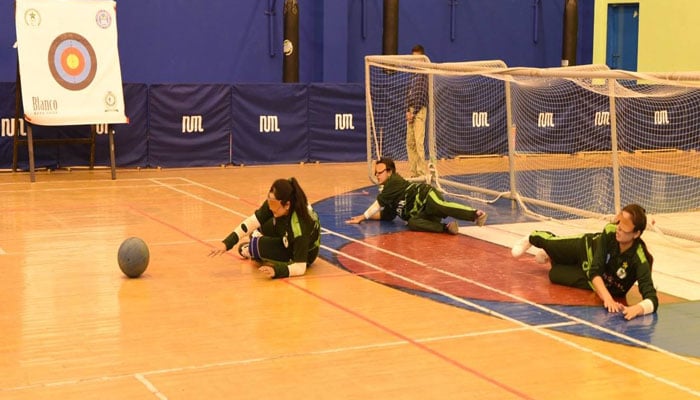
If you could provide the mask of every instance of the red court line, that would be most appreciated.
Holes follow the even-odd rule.
[[[381,330],[409,343],[414,346],[428,353],[453,365],[462,370],[470,373],[490,383],[523,399],[533,399],[533,398],[497,380],[486,375],[479,371],[464,364],[406,336],[394,330],[340,304],[332,300],[317,294],[303,287],[296,284],[293,279],[286,278],[284,282],[297,289],[333,307],[341,310]]]
[[[304,292],[309,295],[330,305],[372,325],[384,331],[409,343],[418,348],[486,381],[523,399],[533,399],[525,394],[498,381],[437,351],[430,348],[412,339],[342,305],[329,299],[316,294],[294,283],[292,279],[283,279],[284,282],[295,288]],[[172,224],[166,222],[144,211],[132,206],[128,206],[128,208],[145,217],[208,247],[213,249],[214,246],[203,240]]]

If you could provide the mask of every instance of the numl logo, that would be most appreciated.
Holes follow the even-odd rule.
[[[665,110],[654,111],[654,125],[666,125],[670,124],[670,122],[668,118],[668,112],[669,111]]]
[[[280,132],[278,121],[278,117],[274,115],[261,115],[259,118],[259,132],[261,133]]]
[[[604,111],[606,112],[597,112],[595,113],[595,117],[594,126],[603,126],[610,125],[610,112]]]
[[[0,137],[14,137],[15,133],[15,124],[16,118],[2,118],[0,121]],[[26,136],[27,134],[24,128],[24,119],[18,119],[20,136]]]
[[[548,112],[541,112],[538,116],[538,127],[554,127],[554,113]]]
[[[335,114],[335,131],[344,130],[354,130],[355,128],[353,124],[353,115],[348,113],[344,114]]]
[[[192,115],[188,116],[182,116],[182,133],[204,133],[203,124],[203,119],[201,115]]]
[[[96,134],[100,135],[107,134],[108,134],[109,125],[107,124],[96,124]]]
[[[472,115],[472,127],[489,127],[490,125],[488,121],[488,112],[473,112]]]

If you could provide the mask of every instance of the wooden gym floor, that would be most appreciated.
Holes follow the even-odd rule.
[[[655,278],[663,297],[659,313],[629,322],[604,312],[592,293],[549,285],[545,267],[534,263],[530,255],[516,261],[509,257],[509,244],[541,223],[525,220],[507,204],[484,205],[491,217],[483,229],[464,223],[459,236],[407,232],[400,222],[345,225],[344,220],[363,211],[375,195],[364,163],[156,170],[119,170],[113,182],[108,170],[39,172],[33,185],[25,173],[0,173],[0,194],[4,208],[0,218],[0,399],[230,399],[366,398],[523,399],[681,399],[700,398],[700,350],[696,342],[700,328],[698,248],[680,248],[644,233],[656,257]],[[275,178],[296,176],[321,216],[324,229],[322,258],[302,277],[274,281],[264,277],[249,263],[231,254],[209,259],[209,250],[261,204]],[[149,245],[152,257],[147,271],[140,279],[127,279],[119,271],[116,255],[119,244],[129,236],[141,236]]]

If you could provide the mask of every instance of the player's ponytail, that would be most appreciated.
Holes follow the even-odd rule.
[[[293,207],[300,219],[310,222],[312,222],[312,218],[309,213],[308,206],[308,201],[304,191],[303,190],[296,179],[297,178],[291,177],[289,180],[293,189],[292,197],[293,201]]]
[[[306,195],[296,179],[293,177],[288,179],[277,179],[271,186],[270,191],[274,194],[275,198],[283,203],[283,204],[290,203],[290,210],[297,213],[299,218],[306,221],[313,221],[308,210],[308,203]]]

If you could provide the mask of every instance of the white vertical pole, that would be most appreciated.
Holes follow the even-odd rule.
[[[609,85],[609,95],[611,123],[611,140],[612,162],[613,184],[614,206],[614,214],[620,213],[621,207],[620,178],[619,173],[619,166],[617,134],[616,114],[615,91],[616,79],[611,78],[608,79]]]

